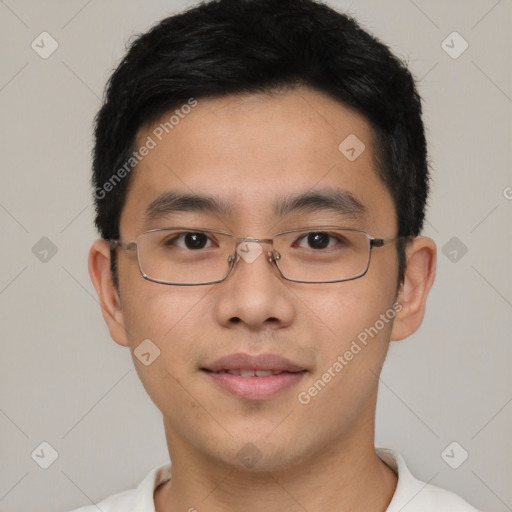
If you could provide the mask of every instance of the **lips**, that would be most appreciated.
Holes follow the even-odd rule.
[[[202,369],[213,372],[252,371],[262,371],[271,372],[275,374],[286,372],[292,373],[304,371],[306,369],[298,365],[281,356],[273,354],[262,354],[254,356],[244,353],[236,353],[231,355],[222,357],[211,364]]]
[[[219,359],[202,369],[211,380],[219,387],[233,395],[246,400],[262,400],[270,398],[289,387],[299,382],[307,371],[303,366],[293,363],[287,359],[273,354],[265,354],[254,356],[243,353],[236,353]]]
[[[232,375],[237,375],[243,377],[266,377],[283,373],[284,372],[272,370],[262,370],[240,369],[235,369],[233,370],[223,370],[214,373],[226,373]]]

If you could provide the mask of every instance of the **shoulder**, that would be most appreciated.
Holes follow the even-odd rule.
[[[379,457],[398,474],[398,483],[393,497],[386,511],[387,512],[477,512],[479,511],[473,507],[460,497],[454,493],[416,479],[409,470],[402,456],[390,450],[380,448],[376,450]]]
[[[166,464],[153,469],[136,488],[124,491],[113,495],[97,503],[76,509],[69,512],[98,512],[99,509],[103,512],[125,512],[129,510],[132,512],[154,512],[154,490],[161,484],[170,479],[171,475],[171,468],[170,464]]]

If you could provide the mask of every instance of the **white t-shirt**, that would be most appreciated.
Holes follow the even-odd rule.
[[[390,450],[378,448],[377,454],[398,476],[398,482],[395,492],[386,512],[479,512],[454,493],[417,480],[409,471],[402,456]],[[149,473],[137,488],[116,494],[94,505],[79,508],[71,512],[98,512],[98,508],[103,512],[155,512],[153,496],[156,488],[171,479],[171,465],[167,464],[156,468]]]

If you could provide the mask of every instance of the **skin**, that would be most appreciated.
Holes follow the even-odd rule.
[[[173,472],[172,480],[155,491],[156,510],[244,511],[385,511],[396,487],[396,474],[375,455],[374,426],[378,379],[390,341],[403,339],[415,332],[422,322],[427,296],[434,280],[436,249],[433,240],[420,236],[408,244],[406,276],[397,293],[397,257],[394,243],[374,250],[368,272],[363,278],[335,284],[301,284],[284,280],[263,256],[249,264],[242,260],[224,283],[189,287],[167,286],[142,279],[134,253],[118,251],[120,295],[116,292],[109,269],[108,243],[98,239],[90,250],[89,268],[112,339],[133,350],[147,337],[158,346],[162,354],[148,367],[134,357],[134,364],[150,397],[162,412]],[[374,237],[393,238],[397,233],[397,217],[391,196],[374,169],[372,126],[358,113],[312,89],[302,88],[273,95],[246,95],[198,100],[198,106],[143,159],[132,176],[120,222],[121,241],[129,242],[144,230],[186,223],[255,238],[267,238],[287,229],[340,223],[340,217],[330,212],[274,218],[270,205],[278,196],[296,194],[321,187],[333,187],[350,191],[367,209],[361,218],[344,218],[343,226],[365,230]],[[264,401],[244,401],[215,386],[200,368],[222,356],[237,352],[280,354],[308,370],[300,383]],[[230,202],[235,213],[227,216],[188,212],[171,216],[145,226],[142,215],[147,205],[165,190],[209,193]],[[297,401],[297,393],[308,389],[350,346],[352,340],[390,309],[395,300],[402,306],[400,311],[307,406]],[[366,150],[352,163],[338,149],[339,143],[352,133],[365,143]],[[252,469],[245,466],[236,454],[250,441],[262,456]],[[141,144],[155,126],[141,128],[138,139]]]

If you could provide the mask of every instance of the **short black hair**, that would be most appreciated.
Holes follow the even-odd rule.
[[[429,174],[421,102],[413,77],[405,64],[385,45],[367,32],[351,17],[315,0],[215,0],[201,3],[185,12],[164,19],[133,41],[122,61],[109,79],[103,104],[96,117],[92,180],[96,212],[95,223],[103,239],[119,238],[119,222],[132,169],[136,164],[134,157],[136,135],[141,127],[157,120],[167,112],[196,98],[201,98],[248,93],[265,93],[303,86],[309,86],[356,110],[371,123],[375,135],[374,150],[377,173],[391,194],[397,212],[399,236],[417,236],[422,229],[429,186]],[[398,244],[398,279],[402,282],[405,269],[405,244]],[[114,283],[118,285],[114,250],[111,251]]]

